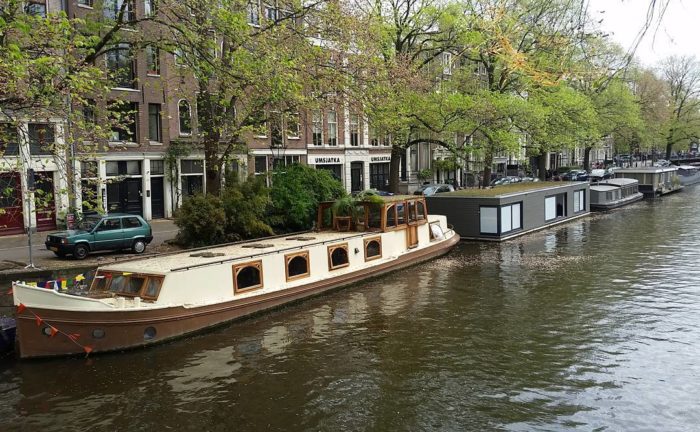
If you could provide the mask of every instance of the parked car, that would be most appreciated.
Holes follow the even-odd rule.
[[[375,189],[368,189],[361,192],[356,192],[355,195],[367,195],[386,196],[392,196],[395,194],[394,193],[386,191]]]
[[[614,177],[614,175],[611,171],[603,169],[592,169],[589,175],[589,181],[594,182],[596,182],[609,179],[613,177]]]
[[[654,166],[661,167],[668,167],[672,165],[673,164],[669,161],[664,159],[658,159],[654,165]]]
[[[502,177],[491,182],[491,186],[496,186],[522,182],[521,181],[523,180],[519,177],[513,176],[505,176],[507,177]]]
[[[84,259],[92,252],[96,251],[129,249],[138,254],[143,253],[153,238],[151,226],[141,217],[136,215],[118,213],[105,215],[87,215],[79,225],[77,229],[53,233],[48,235],[45,244],[47,249],[53,251],[56,256],[63,257],[70,255],[77,259]]]
[[[588,181],[588,173],[583,170],[571,170],[559,177],[563,181]]]
[[[414,192],[414,195],[418,195],[431,196],[437,193],[451,192],[454,191],[454,186],[447,184],[426,184]]]

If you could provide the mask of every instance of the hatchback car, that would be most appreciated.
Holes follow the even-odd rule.
[[[77,259],[84,259],[92,252],[97,251],[129,249],[138,254],[143,253],[147,246],[153,239],[151,226],[139,215],[123,214],[110,214],[108,215],[86,215],[76,230],[69,230],[48,235],[45,244],[47,249],[53,251],[56,256],[63,257],[70,255]]]
[[[450,192],[454,191],[454,186],[447,184],[426,184],[414,192],[414,195],[418,195],[431,196],[437,193]]]

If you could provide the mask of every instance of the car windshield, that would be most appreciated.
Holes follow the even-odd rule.
[[[91,231],[97,224],[102,219],[100,218],[89,217],[84,219],[80,222],[78,228],[81,230],[87,231]]]

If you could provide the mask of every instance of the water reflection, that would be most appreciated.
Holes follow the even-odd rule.
[[[4,431],[43,430],[341,430],[693,430],[698,422],[700,335],[700,218],[695,209],[700,190],[691,191],[566,224],[503,244],[465,243],[449,256],[194,337],[148,349],[95,357],[86,361],[78,359],[0,363],[0,429]]]

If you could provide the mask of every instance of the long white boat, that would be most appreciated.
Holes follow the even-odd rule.
[[[157,343],[379,275],[445,254],[460,240],[459,235],[449,228],[444,216],[428,215],[424,197],[398,196],[385,198],[381,203],[363,202],[354,216],[343,217],[333,214],[331,203],[323,203],[318,210],[317,231],[275,237],[116,263],[99,268],[88,291],[74,293],[36,287],[17,282],[13,284],[14,301],[17,308],[17,339],[20,357],[26,358],[121,350]]]
[[[678,168],[678,176],[680,181],[683,186],[688,186],[700,183],[700,168],[696,166],[686,165],[679,165]]]

